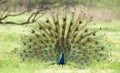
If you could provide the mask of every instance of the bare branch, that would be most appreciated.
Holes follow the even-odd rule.
[[[9,12],[5,13],[7,12],[0,13],[0,24],[9,24],[22,25],[28,24],[36,22],[39,18],[43,16],[44,15],[39,16],[39,14],[41,11],[42,10],[38,10],[38,11],[31,13],[27,20],[23,22],[19,23],[11,21],[4,21],[5,19],[9,17],[13,17],[21,15],[23,15],[26,11],[23,12],[18,14],[10,14]]]
[[[5,14],[5,11],[4,14],[1,16],[0,20],[3,20],[6,19],[7,17],[13,16],[14,17],[14,16],[18,16],[21,15],[25,13],[25,11],[21,13],[18,14],[9,14],[9,12],[6,13],[6,14]],[[5,14],[5,15],[4,14]],[[4,15],[4,16],[3,15]]]

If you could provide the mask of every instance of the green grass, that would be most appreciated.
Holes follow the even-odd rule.
[[[103,33],[105,32],[107,37],[107,42],[106,40],[107,45],[111,45],[112,51],[111,49],[112,56],[110,57],[111,61],[108,62],[108,61],[96,63],[92,64],[88,67],[84,69],[80,69],[76,68],[75,67],[71,65],[72,66],[65,65],[64,67],[57,65],[49,65],[49,63],[41,62],[42,61],[34,62],[22,62],[21,59],[14,54],[10,53],[14,48],[20,47],[20,36],[24,35],[29,33],[29,28],[25,26],[9,25],[0,25],[0,73],[49,73],[47,72],[52,73],[120,73],[120,45],[119,47],[120,41],[120,31],[119,33],[120,27],[120,22],[118,21],[108,22],[96,21],[96,25],[97,24],[102,27],[103,30],[100,32]]]

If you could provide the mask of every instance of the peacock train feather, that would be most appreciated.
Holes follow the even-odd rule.
[[[102,38],[103,36],[97,32],[102,29],[100,28],[95,28],[97,29],[90,28],[93,26],[91,22],[91,18],[86,17],[84,13],[76,13],[72,12],[74,13],[64,14],[60,14],[56,13],[52,14],[48,14],[48,17],[44,20],[40,20],[38,24],[31,30],[31,34],[27,36],[22,37],[22,42],[23,46],[24,46],[20,55],[23,60],[36,60],[47,61],[52,61],[56,63],[57,64],[65,64],[74,63],[80,66],[88,65],[93,62],[105,60],[107,57],[108,56],[107,51],[103,43],[104,43],[103,39]]]

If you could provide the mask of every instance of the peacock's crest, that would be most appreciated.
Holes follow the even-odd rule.
[[[106,59],[107,55],[107,51],[103,44],[101,42],[100,44],[102,36],[100,35],[102,34],[97,34],[98,31],[102,29],[100,27],[97,29],[90,28],[93,26],[91,20],[92,19],[91,17],[89,18],[82,12],[78,14],[77,12],[77,14],[73,12],[74,13],[68,14],[49,14],[45,17],[49,17],[45,19],[47,20],[42,20],[31,30],[31,34],[26,37],[24,37],[22,38],[22,42],[24,47],[21,53],[20,54],[23,60],[30,60],[37,59],[43,61],[54,61],[58,64],[60,60],[60,56],[63,50],[64,50],[65,65],[71,62],[76,63],[82,66],[83,65],[87,65],[93,62],[102,60]]]

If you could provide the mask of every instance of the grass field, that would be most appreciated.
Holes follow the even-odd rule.
[[[49,65],[49,67],[46,63],[38,61],[39,62],[22,62],[21,59],[14,54],[10,53],[14,48],[20,47],[20,36],[29,33],[29,28],[25,26],[15,25],[0,25],[0,73],[49,73],[47,72],[52,73],[120,73],[120,22],[118,21],[106,22],[100,21],[96,21],[96,24],[98,24],[103,28],[102,33],[106,33],[107,39],[109,41],[105,42],[108,44],[106,45],[111,45],[112,50],[111,51],[112,56],[110,57],[111,61],[108,62],[108,61],[101,62],[92,64],[88,67],[84,69],[81,69],[75,68],[72,66],[65,65],[64,67],[56,65]]]

